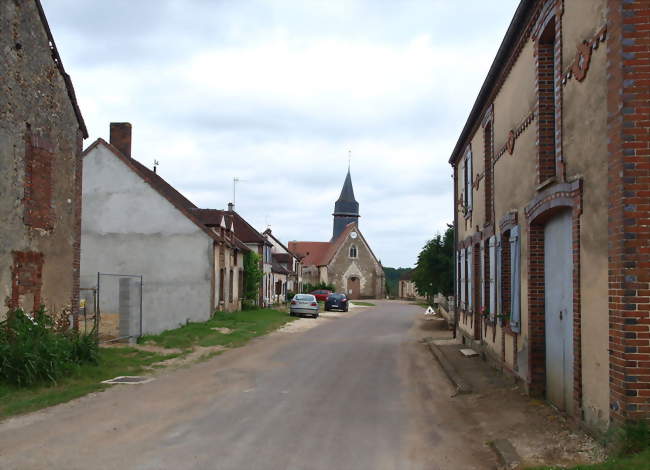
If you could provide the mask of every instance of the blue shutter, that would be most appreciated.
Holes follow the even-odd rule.
[[[497,280],[496,253],[496,236],[491,236],[488,242],[489,256],[489,308],[490,320],[494,322],[496,310],[496,284]]]
[[[496,301],[496,305],[495,312],[497,312],[501,315],[503,314],[502,301],[502,250],[501,239],[500,234],[496,234],[496,272],[495,279]],[[499,323],[502,324],[501,317]]]
[[[460,250],[460,279],[459,292],[460,308],[464,310],[466,309],[465,301],[466,301],[465,297],[466,287],[466,260],[465,249]]]
[[[473,257],[472,253],[473,249],[472,246],[467,248],[466,260],[467,262],[467,283],[468,287],[467,294],[467,310],[471,312],[474,306],[473,303]]]
[[[510,232],[511,256],[511,300],[510,323],[511,329],[513,332],[520,333],[521,329],[520,300],[521,295],[520,290],[520,245],[519,226],[514,226]]]

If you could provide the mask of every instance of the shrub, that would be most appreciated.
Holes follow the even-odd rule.
[[[0,382],[21,386],[29,386],[45,382],[56,383],[57,379],[71,373],[79,363],[97,363],[98,351],[97,339],[94,333],[87,334],[56,332],[55,321],[41,308],[32,318],[19,309],[9,312],[6,320],[0,323]]]
[[[612,446],[615,454],[621,456],[625,456],[638,453],[650,448],[650,422],[642,420],[640,421],[628,421],[621,426],[613,430]]]
[[[306,294],[315,290],[329,290],[333,292],[337,291],[336,290],[335,286],[332,284],[328,284],[324,282],[320,282],[316,284],[305,283],[303,287],[303,290]]]

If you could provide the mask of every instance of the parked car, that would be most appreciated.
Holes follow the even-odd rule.
[[[346,295],[342,293],[332,293],[326,299],[324,307],[325,311],[328,311],[334,309],[338,309],[347,312],[349,307],[348,306],[348,300]]]
[[[332,294],[332,291],[328,290],[320,289],[319,290],[315,290],[310,292],[309,294],[314,295],[318,301],[324,301],[327,299],[328,295]]]
[[[317,300],[315,296],[311,294],[296,294],[293,298],[290,304],[290,315],[295,316],[310,315],[314,317],[314,318],[318,318],[319,314],[319,306]]]

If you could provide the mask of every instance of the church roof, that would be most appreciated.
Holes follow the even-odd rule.
[[[318,266],[327,264],[327,262],[322,262],[327,256],[331,243],[327,242],[294,241],[289,241],[289,250],[298,255],[303,257],[302,261],[304,266]]]
[[[346,215],[359,216],[359,203],[356,201],[352,184],[350,171],[349,168],[346,176],[339,198],[335,204],[335,208],[334,215]]]
[[[295,241],[289,242],[289,247],[294,253],[305,256],[303,263],[304,266],[325,266],[330,263],[352,230],[356,230],[359,235],[363,240],[371,254],[375,259],[379,263],[375,255],[363,236],[359,231],[356,222],[350,222],[337,238],[330,242],[305,242]]]

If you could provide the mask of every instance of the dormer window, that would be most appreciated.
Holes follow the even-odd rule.
[[[349,250],[349,257],[352,258],[357,258],[358,254],[356,245],[352,245]]]

